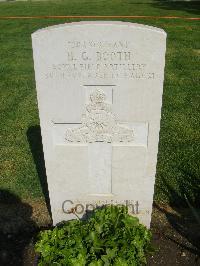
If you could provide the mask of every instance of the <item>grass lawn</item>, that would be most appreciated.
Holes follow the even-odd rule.
[[[136,22],[163,28],[168,33],[162,116],[156,180],[156,186],[155,201],[183,205],[185,201],[183,194],[187,194],[193,203],[199,204],[200,182],[200,125],[199,121],[200,107],[199,74],[200,65],[199,61],[200,53],[200,22],[195,20],[163,19],[123,19],[123,21]],[[31,42],[31,33],[38,29],[50,25],[73,21],[76,19],[18,19],[12,20],[0,19],[0,83],[1,115],[0,119],[1,127],[1,143],[0,190],[7,190],[25,200],[36,200],[44,197],[44,191],[41,186],[44,182],[44,168],[42,160],[42,155],[34,76]],[[95,0],[91,1],[85,0],[68,0],[52,2],[16,2],[0,3],[0,16],[63,15],[133,15],[166,16],[200,17],[199,11],[200,7],[198,2],[139,1],[123,0]]]

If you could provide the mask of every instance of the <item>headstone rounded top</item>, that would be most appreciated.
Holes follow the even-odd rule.
[[[81,21],[79,22],[73,22],[60,24],[47,27],[40,29],[32,33],[32,38],[33,37],[38,34],[55,30],[71,27],[78,27],[83,26],[85,27],[86,25],[91,26],[99,26],[101,25],[106,26],[104,25],[121,26],[130,27],[140,29],[149,30],[166,35],[167,35],[165,31],[163,29],[151,26],[141,24],[137,23],[126,22],[118,21]]]

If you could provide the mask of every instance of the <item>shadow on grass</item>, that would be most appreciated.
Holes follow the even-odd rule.
[[[177,184],[175,189],[173,185],[166,178],[162,177],[162,188],[163,194],[165,194],[169,200],[170,206],[178,207],[181,208],[185,207],[188,208],[188,205],[186,201],[185,196],[187,197],[189,201],[194,207],[199,208],[200,208],[200,199],[199,195],[200,191],[200,176],[198,173],[198,169],[193,169],[192,165],[185,163],[185,164],[177,168],[177,173],[180,173],[179,178],[176,179]]]
[[[40,126],[31,126],[27,131],[27,137],[32,155],[36,166],[37,173],[39,177],[40,183],[42,188],[43,194],[45,197],[46,204],[50,215],[51,215],[51,212],[49,194],[48,189],[46,172],[45,165],[43,150],[41,133]]]
[[[24,265],[23,260],[25,248],[30,243],[33,236],[37,230],[36,224],[32,221],[31,217],[32,213],[32,207],[26,203],[22,202],[19,197],[11,193],[7,190],[2,190],[1,188],[0,193],[0,265],[4,265],[8,266],[12,265],[17,266]]]
[[[182,173],[182,178],[179,182],[179,193],[174,188],[166,179],[162,178],[163,186],[163,192],[167,195],[170,200],[169,204],[172,208],[173,212],[169,211],[165,208],[161,207],[155,203],[154,204],[155,208],[164,213],[169,223],[178,233],[181,236],[188,241],[191,245],[184,244],[182,240],[173,239],[173,237],[168,237],[170,240],[182,248],[187,250],[193,253],[198,256],[200,256],[200,225],[195,217],[191,207],[189,208],[188,204],[185,197],[186,196],[191,204],[191,205],[196,207],[196,213],[200,216],[200,212],[199,185],[200,178],[190,171],[188,170],[179,169]]]
[[[188,250],[190,252],[198,256],[200,256],[200,230],[199,225],[195,220],[190,210],[191,209],[187,209],[173,208],[173,212],[169,211],[165,208],[161,207],[154,202],[154,207],[160,211],[160,212],[164,213],[169,223],[172,227],[181,237],[182,238],[177,238],[175,235],[169,236],[165,233],[164,232],[165,237],[174,243],[182,249]],[[186,241],[183,240],[185,239]]]
[[[171,1],[163,0],[155,0],[155,1],[151,3],[154,8],[165,9],[171,11],[176,11],[174,10],[180,11],[184,11],[188,13],[192,13],[192,15],[200,15],[200,4],[199,0],[195,1],[177,1],[169,0]],[[168,15],[170,16],[170,11]]]

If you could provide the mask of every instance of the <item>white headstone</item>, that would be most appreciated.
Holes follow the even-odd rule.
[[[70,210],[75,207],[76,214],[80,217],[84,216],[84,211],[103,204],[127,204],[130,212],[139,217],[140,221],[149,227],[151,218],[159,135],[165,60],[166,38],[166,33],[161,29],[138,24],[121,22],[95,22],[70,23],[41,29],[32,34],[35,75],[44,154],[52,215],[54,224],[64,220],[72,219],[77,217]]]

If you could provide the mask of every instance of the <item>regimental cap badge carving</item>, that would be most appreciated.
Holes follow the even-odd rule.
[[[106,95],[102,89],[96,89],[91,93],[89,98],[90,102],[85,106],[85,111],[82,115],[82,118],[80,127],[67,129],[65,138],[67,142],[81,142],[85,143],[100,142],[105,142],[109,143],[116,142],[132,142],[134,139],[134,135],[133,130],[123,125],[117,123],[115,116],[112,112],[112,105],[106,102]]]

